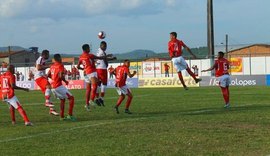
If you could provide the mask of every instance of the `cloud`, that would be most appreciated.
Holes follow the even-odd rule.
[[[59,19],[64,18],[85,17],[89,17],[97,15],[107,15],[130,16],[138,16],[144,14],[156,14],[161,12],[168,8],[175,7],[177,0],[75,0],[14,0],[1,0],[0,5],[0,18],[26,18],[30,19],[37,18],[44,18]]]

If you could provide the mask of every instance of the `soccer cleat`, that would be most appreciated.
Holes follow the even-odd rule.
[[[92,111],[90,109],[90,105],[88,104],[86,104],[85,107],[86,111]]]
[[[102,106],[105,107],[104,102],[104,100],[100,98],[99,97],[99,101]]]
[[[76,118],[74,116],[68,115],[65,119],[72,121],[76,121]]]
[[[128,110],[130,109],[125,109],[125,113],[130,114],[131,114],[133,113]]]
[[[185,91],[186,90],[188,90],[190,89],[186,86],[184,86]]]
[[[226,104],[225,103],[224,108],[230,108],[230,104],[228,104],[230,103]]]
[[[195,81],[197,83],[203,80],[200,78],[196,78]]]
[[[57,116],[60,114],[58,113],[54,110],[50,110],[49,113],[50,114]]]
[[[33,123],[29,122],[25,122],[25,126],[33,126]]]
[[[119,114],[119,110],[117,106],[114,107],[116,113]]]
[[[47,107],[54,107],[54,105],[50,102],[46,102],[45,105]]]
[[[12,125],[15,125],[17,123],[14,121],[12,121]]]
[[[95,103],[99,106],[101,106],[100,99],[97,98],[95,101]]]
[[[95,107],[96,106],[98,105],[93,101],[91,99],[89,102],[91,106]]]
[[[64,117],[60,117],[60,121],[64,121],[66,119]]]

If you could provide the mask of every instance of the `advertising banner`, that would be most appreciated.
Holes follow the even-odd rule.
[[[139,81],[139,88],[159,88],[176,87],[182,87],[182,85],[178,78],[176,77],[169,77],[165,78],[140,78]],[[199,85],[200,84],[196,84],[192,77],[184,77],[184,80],[187,86],[190,87],[198,87]]]
[[[148,75],[154,76],[156,73],[156,75],[161,74],[161,62],[143,62],[143,75],[146,76],[150,76]]]
[[[230,85],[233,86],[262,86],[266,85],[266,76],[264,75],[234,75],[232,76],[231,77],[231,81]],[[218,86],[219,84],[219,78],[206,76],[203,76],[202,79],[201,83],[200,81],[200,86]]]
[[[161,69],[162,67],[161,73],[164,74],[165,74],[165,65],[166,63],[169,67],[169,74],[171,74],[171,72],[176,73],[177,73],[177,72],[174,67],[172,61],[162,61],[161,64]]]
[[[142,62],[132,62],[131,61],[130,66],[129,68],[131,73],[133,72],[131,71],[137,71],[137,74],[134,76],[136,77],[140,76],[139,77],[141,76],[143,72],[142,71]]]
[[[138,88],[138,78],[128,78],[126,82],[127,86],[130,88]],[[115,88],[115,79],[109,79],[108,81],[107,88]]]
[[[84,89],[85,87],[85,81],[83,80],[69,80],[69,83],[67,87],[64,83],[61,83],[69,89]],[[34,89],[36,90],[40,90],[39,86],[34,82]]]
[[[230,61],[230,69],[231,73],[239,73],[243,72],[243,62],[242,58],[230,58],[229,63]]]
[[[266,75],[266,85],[269,86],[270,86],[270,75]]]
[[[23,88],[29,88],[30,90],[34,90],[35,86],[34,88],[35,82],[33,81],[16,81],[16,85]]]

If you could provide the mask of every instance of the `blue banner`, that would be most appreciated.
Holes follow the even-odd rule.
[[[33,81],[16,81],[16,86],[18,86],[24,88],[29,88],[30,90],[34,90],[34,88],[35,82]]]
[[[266,75],[266,85],[269,86],[270,86],[270,75]]]
[[[130,88],[138,88],[138,78],[128,78],[126,82],[127,86]],[[115,88],[115,79],[109,79],[108,82],[107,87],[110,88]]]

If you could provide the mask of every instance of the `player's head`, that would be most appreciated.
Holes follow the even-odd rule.
[[[90,48],[89,44],[85,44],[82,46],[82,50],[85,52],[89,53],[90,52]]]
[[[107,43],[104,41],[103,40],[100,44],[100,48],[104,51],[106,51],[107,47]]]
[[[218,58],[223,58],[224,56],[224,52],[220,51],[218,53]]]
[[[9,65],[7,68],[7,70],[11,72],[13,75],[15,72],[15,67],[13,65]]]
[[[170,35],[170,39],[176,39],[177,37],[177,33],[175,32],[171,32]]]
[[[128,67],[130,66],[130,60],[126,59],[125,61],[124,59],[124,65]]]
[[[49,50],[43,50],[41,54],[41,56],[45,59],[49,59]]]
[[[54,60],[57,62],[62,63],[62,59],[60,54],[55,54],[54,56]]]

